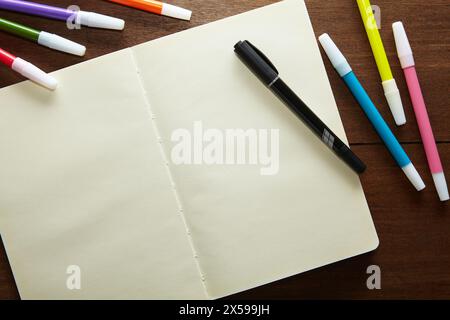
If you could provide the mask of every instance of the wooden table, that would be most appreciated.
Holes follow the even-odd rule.
[[[373,0],[381,9],[382,26],[381,33],[395,77],[400,88],[408,121],[407,125],[401,128],[395,126],[383,94],[377,70],[355,1],[345,0],[306,0],[316,35],[328,32],[345,52],[354,69],[416,165],[428,187],[420,193],[416,193],[396,165],[327,59],[325,63],[342,119],[352,148],[368,165],[368,169],[361,179],[381,243],[376,251],[241,293],[231,296],[237,299],[276,299],[335,298],[339,299],[450,298],[450,216],[449,203],[439,202],[430,174],[402,72],[396,54],[391,25],[394,21],[403,20],[409,33],[430,117],[444,166],[450,180],[450,97],[450,21],[448,17],[450,6],[449,0],[428,0],[425,5],[421,0],[398,1],[394,0]],[[269,4],[276,1],[270,0],[225,0],[175,0],[170,2],[194,10],[192,22],[186,22],[150,14],[103,1],[81,0],[41,0],[50,4],[69,6],[75,2],[83,9],[121,17],[126,20],[127,28],[122,32],[86,29],[69,31],[62,22],[0,11],[2,17],[64,36],[88,46],[87,55],[83,58],[74,57],[47,49],[0,32],[0,46],[8,49],[17,55],[30,60],[47,71],[53,71],[127,47]],[[18,294],[4,248],[0,248],[0,299],[19,299]],[[381,267],[381,290],[368,290],[366,286],[366,268],[372,264]],[[0,88],[22,81],[21,77],[1,66]]]

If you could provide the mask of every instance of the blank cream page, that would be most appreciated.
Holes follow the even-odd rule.
[[[358,176],[337,159],[243,64],[234,53],[234,44],[240,40],[249,40],[269,56],[288,85],[345,141],[345,134],[332,93],[304,3],[299,0],[289,0],[207,25],[192,29],[135,47],[133,51],[163,145],[180,199],[209,295],[216,298],[247,289],[375,249],[379,243]],[[221,131],[225,137],[227,129],[278,130],[279,136],[278,168],[270,175],[261,175],[262,164],[208,164],[204,162],[176,164],[170,155],[179,142],[171,140],[175,132],[190,132],[194,138],[194,127]],[[195,138],[191,139],[193,146],[197,146]]]
[[[61,84],[54,93],[28,82],[0,90],[0,231],[21,297],[27,299],[181,299],[206,298],[205,291],[163,158],[155,133],[130,48],[53,73]]]

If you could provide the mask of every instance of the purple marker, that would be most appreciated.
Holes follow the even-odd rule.
[[[0,9],[8,10],[33,15],[69,22],[72,21],[88,27],[101,28],[119,30],[123,30],[125,24],[124,20],[92,12],[82,11],[77,11],[51,6],[27,1],[11,0],[0,0]]]

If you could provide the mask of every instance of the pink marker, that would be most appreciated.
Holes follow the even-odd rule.
[[[396,46],[401,65],[405,75],[407,84],[420,132],[429,165],[438,194],[441,201],[445,201],[449,200],[449,195],[445,177],[435,140],[430,123],[427,111],[421,89],[415,67],[415,64],[411,48],[405,31],[402,22],[394,22],[393,28]]]

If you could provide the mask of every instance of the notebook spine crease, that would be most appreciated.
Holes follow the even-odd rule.
[[[185,211],[182,204],[172,172],[170,168],[170,164],[168,158],[164,149],[164,141],[160,133],[159,128],[157,124],[157,118],[152,110],[151,105],[148,94],[144,87],[138,64],[132,49],[130,49],[131,54],[133,63],[134,64],[139,81],[141,89],[143,92],[147,111],[151,121],[156,135],[160,150],[172,188],[173,193],[178,207],[178,215],[182,221],[186,231],[187,236],[193,255],[194,260],[201,280],[206,294],[210,298],[206,283],[206,278],[202,270],[200,263],[200,258],[194,245],[191,232],[184,213]]]

